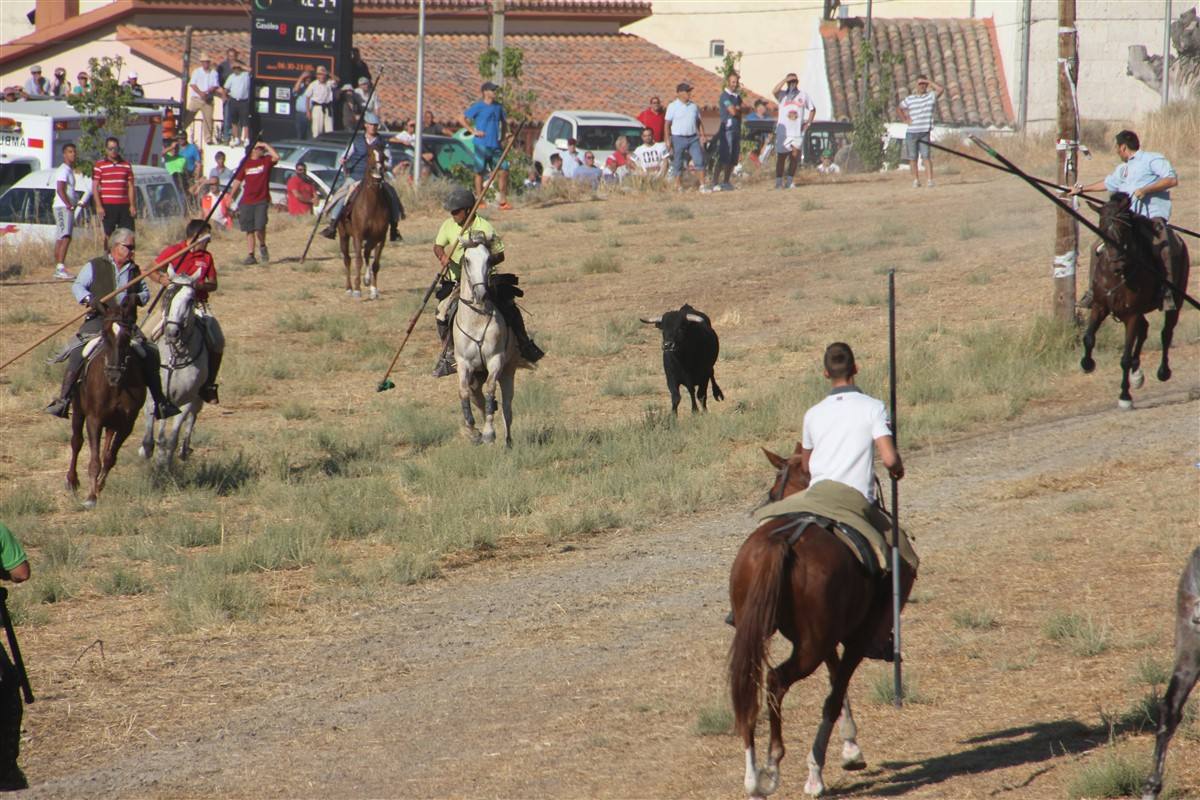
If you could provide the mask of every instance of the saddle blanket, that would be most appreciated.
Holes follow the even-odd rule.
[[[802,514],[811,514],[843,523],[858,531],[867,542],[883,572],[890,572],[889,545],[882,532],[891,530],[891,520],[878,507],[870,504],[858,490],[834,481],[821,481],[809,487],[806,491],[794,494],[780,501],[767,504],[754,513],[754,520],[761,522],[771,519]],[[900,529],[900,556],[916,571],[919,566],[919,558],[906,531]],[[835,527],[832,532],[845,542],[869,571],[874,572],[873,566],[864,562],[864,555],[850,536]]]

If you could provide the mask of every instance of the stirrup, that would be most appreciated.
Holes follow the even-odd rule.
[[[544,357],[545,353],[538,345],[531,340],[527,340],[519,345],[519,351],[522,358],[530,363],[535,363]]]
[[[200,397],[205,403],[212,404],[220,404],[218,392],[218,386],[215,384],[210,384],[202,387],[199,392]]]
[[[443,353],[440,357],[438,362],[435,366],[432,375],[436,378],[452,375],[457,373],[457,367],[453,356],[447,353]]]
[[[69,418],[70,399],[56,398],[45,407],[44,412],[58,418],[65,419]]]
[[[161,403],[156,402],[154,415],[155,419],[162,420],[178,415],[182,412],[178,407],[168,400],[164,399]]]

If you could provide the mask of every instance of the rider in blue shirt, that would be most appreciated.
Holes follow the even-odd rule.
[[[379,119],[373,112],[365,112],[363,119],[364,132],[355,137],[342,160],[348,180],[330,199],[329,224],[321,233],[328,239],[336,238],[336,227],[355,189],[365,176],[368,164],[368,154],[371,149],[376,150],[379,162],[384,167],[385,175],[382,185],[389,204],[390,216],[390,241],[396,242],[402,239],[397,227],[399,220],[406,217],[395,189],[386,179],[386,172],[389,165],[389,152],[384,139],[378,135]]]

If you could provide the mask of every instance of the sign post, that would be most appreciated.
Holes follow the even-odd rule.
[[[338,78],[338,84],[350,83],[351,73],[350,55],[353,32],[353,0],[251,0],[251,58],[252,86],[251,123],[255,133],[261,132],[265,140],[293,137],[294,85],[302,72],[322,66]]]

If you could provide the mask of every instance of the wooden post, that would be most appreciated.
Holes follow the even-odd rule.
[[[182,65],[179,124],[178,130],[186,132],[191,136],[190,125],[185,126],[184,121],[187,117],[187,104],[191,65],[191,47],[193,26],[187,25],[184,30],[184,45]]]
[[[1070,186],[1076,182],[1078,149],[1078,115],[1075,89],[1078,77],[1078,62],[1075,0],[1059,0],[1058,57],[1056,66],[1058,74],[1057,121],[1057,148],[1059,177],[1062,184]],[[1075,321],[1076,269],[1079,251],[1078,222],[1070,215],[1059,209],[1057,213],[1053,268],[1053,314],[1058,320]],[[1077,206],[1077,198],[1072,198],[1073,205]]]
[[[504,86],[504,30],[506,5],[505,0],[492,0],[492,7],[491,46],[499,55],[492,80],[499,86]]]
[[[1161,107],[1164,108],[1168,105],[1170,92],[1169,87],[1170,50],[1171,46],[1170,30],[1172,18],[1172,0],[1164,0],[1164,27],[1161,96]]]

